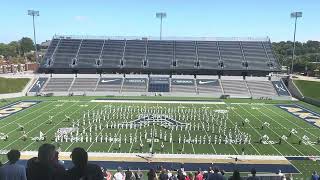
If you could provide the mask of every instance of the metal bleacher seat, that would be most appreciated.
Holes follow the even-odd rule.
[[[95,67],[97,66],[97,62],[100,56],[100,53],[102,49],[104,42],[104,40],[91,40],[87,39],[89,40],[83,40],[80,47],[77,59],[77,67],[82,68],[90,68]]]
[[[197,50],[198,58],[200,66],[200,69],[215,69],[219,68],[218,65],[220,58],[217,42],[215,41],[197,41]]]
[[[240,44],[238,41],[219,41],[218,43],[219,45],[221,56],[225,70],[239,70],[244,69],[242,62],[244,61],[242,52]]]
[[[278,95],[271,81],[249,81],[248,79],[247,84],[249,89],[252,95],[252,96],[261,97],[267,97],[278,96]]]
[[[50,78],[49,80],[43,89],[43,92],[68,92],[69,89],[74,79],[72,78]]]
[[[250,97],[250,95],[247,87],[245,83],[245,81],[241,80],[221,80],[222,85],[224,92],[225,95],[229,95],[233,97]]]
[[[120,67],[124,49],[125,45],[125,40],[106,40],[101,55],[101,67],[104,68],[115,68]]]
[[[175,93],[196,93],[195,80],[193,79],[184,79],[172,78],[171,81],[171,92]]]
[[[148,68],[153,69],[171,69],[173,58],[173,51],[174,53],[173,46],[173,41],[155,40],[149,40],[147,46],[147,56]]]
[[[251,70],[263,70],[268,69],[268,64],[269,60],[266,54],[266,52],[263,46],[262,42],[257,41],[251,42],[252,41],[249,41],[245,42],[241,42],[242,46],[246,61],[248,62],[248,69]]]
[[[96,85],[98,80],[98,78],[76,78],[70,90],[72,92],[81,92],[90,91],[94,91]]]
[[[218,79],[198,79],[196,80],[197,88],[197,93],[200,94],[210,94],[221,95],[223,94],[220,83]]]
[[[197,61],[196,52],[195,41],[176,41],[174,45],[175,49],[175,55],[176,67],[174,68],[181,69],[194,69]]]
[[[105,77],[101,78],[100,79],[95,90],[97,92],[109,92],[107,91],[114,92],[120,92],[121,87],[123,82],[123,78],[117,77],[111,78],[113,77],[107,78],[103,78]]]
[[[124,68],[141,68],[145,65],[143,64],[146,59],[146,46],[147,42],[143,40],[127,40],[126,42],[126,46],[124,56]]]
[[[125,92],[147,92],[147,78],[125,78],[123,83],[122,90],[120,91]]]
[[[265,49],[267,55],[270,61],[270,63],[272,63],[270,66],[269,64],[270,68],[270,69],[275,70],[279,70],[281,69],[274,54],[272,49],[271,44],[271,43],[266,41],[262,43],[264,44],[263,45]]]
[[[69,68],[70,66],[73,62],[74,58],[76,58],[82,40],[78,39],[61,39],[57,48],[54,54],[52,66],[56,68]]]
[[[57,46],[58,46],[60,39],[52,39],[48,48],[45,55],[44,56],[43,61],[41,61],[40,65],[43,66],[49,66],[51,64],[51,60],[53,59],[51,59],[55,51]]]

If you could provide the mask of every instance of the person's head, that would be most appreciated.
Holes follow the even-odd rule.
[[[219,171],[219,169],[216,165],[213,170],[215,172],[213,173],[218,173]]]
[[[43,163],[49,163],[54,161],[55,157],[55,146],[51,144],[43,144],[39,147],[38,152],[38,160]]]
[[[213,168],[210,166],[208,169],[208,173],[212,172]]]
[[[317,172],[315,171],[314,170],[313,175],[317,175]]]
[[[87,165],[88,159],[88,155],[86,151],[82,148],[80,147],[76,147],[78,148],[74,148],[71,155],[72,160],[73,164],[77,167],[85,167]]]
[[[117,172],[121,172],[122,170],[123,169],[119,166],[117,169]]]
[[[17,162],[20,158],[20,152],[17,150],[11,150],[7,153],[7,157],[8,159],[10,164],[13,164]]]
[[[149,176],[155,177],[156,175],[156,173],[154,169],[150,169],[149,172]]]
[[[224,177],[225,173],[225,170],[220,170],[220,172]]]
[[[256,169],[254,168],[252,168],[251,172],[252,176],[256,176]]]
[[[233,175],[233,179],[237,179],[235,180],[240,179],[241,179],[240,176],[240,172],[238,170],[234,170]]]

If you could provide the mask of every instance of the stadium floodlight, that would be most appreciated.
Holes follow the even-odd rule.
[[[295,56],[295,45],[296,41],[295,43],[296,39],[295,41],[296,37],[296,33],[297,19],[302,17],[302,12],[292,12],[291,14],[291,18],[294,18],[295,19],[294,32],[294,39],[293,46],[292,59],[291,70],[291,74],[293,74],[293,67]]]
[[[34,20],[36,16],[39,16],[39,11],[32,10],[28,10],[28,15],[33,17],[33,28],[34,40],[35,54],[35,58],[36,62],[38,62],[37,59],[38,59],[37,56],[37,48],[36,39],[35,24],[35,20]]]
[[[156,14],[156,18],[160,18],[160,41],[162,38],[162,22],[163,18],[166,18],[167,16],[165,12],[157,12]]]

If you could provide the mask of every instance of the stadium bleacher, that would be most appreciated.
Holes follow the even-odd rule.
[[[44,86],[42,92],[68,92],[74,80],[74,78],[50,78]]]
[[[126,73],[149,73],[151,72],[165,74],[169,74],[173,71],[177,73],[190,74],[215,74],[219,71],[222,71],[224,75],[238,75],[244,72],[248,74],[266,75],[270,72],[280,71],[280,68],[271,48],[271,44],[268,39],[256,40],[232,40],[228,39],[206,40],[201,39],[197,40],[180,39],[172,40],[157,40],[145,38],[137,39],[87,39],[62,36],[58,36],[53,38],[43,59],[38,72],[48,72],[63,73],[62,68],[66,73],[70,73],[76,70],[80,73],[87,73],[90,68],[90,73],[113,72],[122,72],[124,69]]]
[[[261,98],[278,99],[287,99],[291,97],[291,95],[281,80],[281,79],[275,77],[271,79],[264,77],[249,77],[245,80],[240,76],[221,76],[220,80],[218,76],[210,76],[200,75],[196,77],[189,75],[172,75],[172,77],[161,75],[138,75],[130,74],[125,76],[112,74],[104,74],[103,76],[88,74],[89,75],[79,74],[76,78],[69,74],[64,75],[60,74],[52,77],[41,75],[34,83],[29,91],[30,95],[35,95],[35,93],[56,93],[59,95],[67,95],[71,93],[75,95],[94,95],[98,96],[113,95],[154,95],[154,93],[161,93],[162,95],[181,96],[203,96],[220,98],[222,95],[226,95],[232,98],[253,98],[257,99]]]

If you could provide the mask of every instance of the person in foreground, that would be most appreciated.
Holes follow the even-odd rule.
[[[238,170],[234,170],[233,174],[230,178],[229,176],[229,180],[242,180],[241,175],[240,177],[240,172]]]
[[[86,151],[82,148],[78,147],[79,148],[74,148],[71,155],[71,158],[74,165],[74,167],[73,167],[67,171],[66,179],[71,180],[103,180],[103,174],[99,166],[94,164],[89,164],[88,161],[88,155]]]
[[[4,165],[0,168],[0,179],[3,180],[26,180],[26,176],[25,167],[21,165],[16,164],[16,163],[20,158],[20,152],[17,150],[12,150],[7,153],[7,157],[9,161],[9,162]]]
[[[44,144],[39,147],[38,152],[38,157],[34,157],[28,160],[26,169],[27,173],[27,179],[30,180],[59,180],[63,179],[65,174],[65,170],[62,166],[57,163],[57,159],[56,155],[55,146],[51,144]]]

